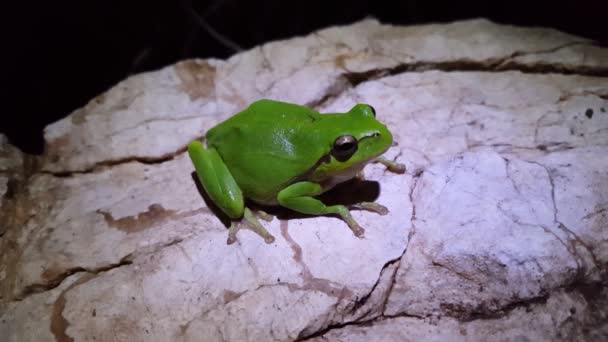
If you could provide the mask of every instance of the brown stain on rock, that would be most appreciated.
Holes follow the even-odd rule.
[[[64,135],[59,137],[52,140],[46,142],[44,157],[45,160],[51,163],[57,163],[61,158],[61,156],[66,154],[69,150],[71,143],[71,138],[69,134]]]
[[[93,274],[86,274],[72,284],[63,291],[61,293],[58,297],[54,304],[52,309],[52,313],[50,319],[50,330],[54,337],[57,342],[74,342],[74,339],[68,335],[66,331],[69,326],[69,322],[65,318],[63,314],[66,304],[65,294],[70,290],[75,287],[79,285],[83,284],[94,278],[96,276]]]
[[[229,290],[224,290],[223,294],[224,304],[226,304],[235,300],[239,298],[243,293],[239,293]]]
[[[346,60],[351,57],[350,56],[344,55],[339,55],[335,57],[334,61],[334,65],[335,65],[337,69],[348,71],[347,67],[346,66]]]
[[[191,101],[193,101],[202,98],[215,96],[215,88],[216,68],[208,63],[203,61],[189,60],[175,64],[174,69],[181,82],[180,89],[186,93],[187,93]]]
[[[71,120],[72,124],[76,125],[80,125],[86,122],[86,118],[87,112],[85,109],[86,108],[81,108],[77,110],[71,115]]]
[[[97,212],[102,215],[109,226],[128,233],[133,233],[145,230],[169,218],[175,214],[175,211],[165,209],[159,204],[153,204],[149,206],[147,211],[139,213],[138,215],[125,217],[118,219],[114,219],[110,213],[99,210]]]
[[[7,182],[6,186],[6,190],[4,194],[0,200],[0,236],[3,236],[7,229],[12,226],[15,218],[16,210],[16,194],[18,186],[18,182],[15,178],[10,178]]]
[[[20,241],[22,237],[24,225],[32,218],[32,209],[36,203],[29,195],[28,182],[30,178],[38,169],[38,157],[32,156],[24,155],[21,173],[12,175],[7,182],[7,188],[0,201],[0,264],[5,265],[5,277],[0,283],[0,303],[15,299],[15,288],[17,287],[18,267],[20,267],[20,260],[24,251],[24,247]]]
[[[301,246],[289,235],[288,228],[288,223],[286,220],[282,220],[280,226],[281,234],[289,244],[294,253],[293,256],[294,261],[301,267],[301,274],[304,285],[302,286],[289,285],[290,290],[311,290],[321,292],[328,296],[340,299],[353,297],[353,292],[345,286],[327,279],[319,278],[313,276],[305,262],[303,260],[303,252]]]
[[[70,115],[72,124],[75,125],[81,125],[87,122],[87,115],[91,112],[97,107],[106,103],[107,93],[103,93],[90,100],[86,106],[76,110]]]
[[[46,281],[46,282],[55,280],[56,279],[60,278],[63,273],[65,273],[65,270],[60,268],[55,265],[51,265],[50,267],[44,269],[44,270],[41,274],[42,279]]]

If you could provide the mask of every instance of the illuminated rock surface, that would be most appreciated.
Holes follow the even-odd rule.
[[[394,27],[367,20],[347,27],[331,28],[304,37],[268,44],[225,60],[192,60],[127,79],[44,131],[48,149],[43,157],[23,156],[0,136],[0,335],[3,341],[92,340],[156,341],[337,340],[600,340],[608,338],[608,290],[608,51],[580,38],[550,30],[507,27],[480,20],[441,25]],[[192,177],[193,168],[184,151],[188,142],[201,136],[209,128],[261,97],[306,104],[324,112],[345,111],[358,102],[371,103],[400,143],[387,153],[409,167],[405,175],[390,174],[377,164],[366,167],[371,193],[380,186],[378,201],[391,209],[387,216],[355,211],[354,216],[366,230],[365,239],[356,239],[343,222],[333,217],[276,219],[264,224],[277,239],[271,246],[249,231],[240,232],[236,245],[226,245],[227,229],[206,205]]]

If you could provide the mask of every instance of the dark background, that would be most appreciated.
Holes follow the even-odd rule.
[[[146,1],[135,0],[111,1],[82,0],[78,1],[36,1],[1,7],[3,95],[0,120],[0,133],[5,133],[13,143],[27,153],[41,153],[43,149],[42,130],[46,125],[67,115],[130,74],[157,69],[189,57],[210,57],[225,58],[235,53],[235,44],[244,50],[268,41],[300,35],[335,24],[347,24],[372,15],[383,22],[403,25],[436,22],[445,22],[469,18],[484,17],[500,23],[530,26],[546,26],[593,39],[606,46],[608,42],[608,23],[607,0],[551,1],[488,1],[482,2],[422,0],[396,1],[331,0],[319,1],[310,0],[302,1],[272,0],[261,1],[229,0],[192,1],[188,0]],[[217,38],[215,30],[227,39]]]

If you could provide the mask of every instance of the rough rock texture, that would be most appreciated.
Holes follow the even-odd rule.
[[[132,76],[44,131],[48,149],[42,157],[23,156],[0,136],[0,335],[3,341],[100,341],[399,340],[606,340],[608,331],[608,51],[584,39],[551,30],[509,27],[478,20],[442,25],[395,27],[368,20],[346,27],[329,28],[301,38],[267,44],[225,60],[188,60],[155,72]],[[366,175],[371,182],[355,186],[380,187],[377,201],[391,209],[387,217],[359,211],[353,215],[366,230],[365,239],[355,238],[343,222],[331,217],[278,219],[264,224],[277,239],[271,246],[249,231],[240,232],[238,243],[226,246],[227,229],[206,205],[191,175],[193,169],[184,151],[187,143],[260,97],[306,104],[322,111],[345,111],[358,102],[371,103],[399,142],[387,155],[408,166],[405,176],[387,172],[379,165],[367,166]]]

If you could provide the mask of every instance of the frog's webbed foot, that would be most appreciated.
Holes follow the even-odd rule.
[[[361,203],[354,204],[349,206],[349,209],[355,209],[371,211],[383,216],[387,214],[388,214],[389,210],[384,206],[377,203],[371,202],[359,202]]]
[[[236,236],[237,232],[241,229],[241,223],[245,223],[247,228],[251,230],[263,238],[265,242],[269,244],[274,242],[275,240],[274,236],[267,231],[253,214],[249,208],[245,207],[244,209],[243,222],[231,222],[229,229],[229,233],[227,241],[227,244],[233,244],[236,240]],[[262,211],[257,213],[265,220],[272,220],[272,216]]]
[[[405,173],[406,169],[406,167],[404,164],[389,160],[383,157],[378,157],[375,162],[379,163],[385,166],[386,166],[389,171],[394,173],[401,174]]]

